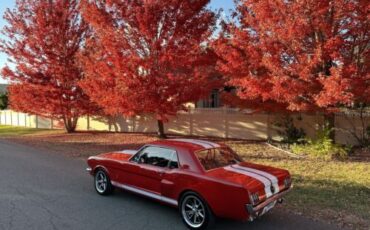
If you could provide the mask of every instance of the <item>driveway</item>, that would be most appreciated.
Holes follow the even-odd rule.
[[[5,141],[0,140],[0,229],[9,230],[13,229],[26,230],[73,229],[105,230],[118,229],[149,229],[153,230],[160,229],[185,229],[176,209],[162,205],[150,200],[122,191],[116,191],[112,196],[106,197],[98,196],[94,189],[92,177],[85,172],[86,165],[84,160],[72,158]],[[223,220],[217,221],[214,229],[246,229],[250,230],[257,229],[302,229],[318,229],[333,230],[339,228],[319,222],[315,222],[304,217],[284,212],[278,207],[261,219],[251,223],[238,222]]]

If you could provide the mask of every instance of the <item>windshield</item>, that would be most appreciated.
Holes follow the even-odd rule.
[[[199,151],[195,153],[195,154],[204,168],[205,170],[209,170],[217,168],[223,167],[241,162],[240,158],[234,151],[227,147],[223,147],[219,148],[209,149]]]

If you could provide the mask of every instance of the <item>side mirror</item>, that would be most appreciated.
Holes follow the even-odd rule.
[[[182,164],[182,169],[185,169],[186,170],[190,168],[190,166],[186,164],[184,164],[183,166]]]

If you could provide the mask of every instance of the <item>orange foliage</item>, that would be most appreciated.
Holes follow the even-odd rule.
[[[216,60],[213,52],[206,47],[215,28],[216,14],[205,8],[210,0],[176,0],[164,1],[126,0],[94,1],[83,0],[81,9],[84,19],[92,25],[94,36],[87,41],[86,49],[81,54],[80,58],[87,76],[81,85],[94,101],[103,107],[106,113],[112,115],[122,114],[128,116],[145,113],[153,114],[158,120],[166,121],[170,115],[175,115],[177,111],[184,109],[184,103],[195,101],[210,92],[216,82],[214,65]]]
[[[304,0],[300,1],[284,0],[240,0],[236,13],[238,24],[229,23],[225,25],[224,34],[213,44],[219,57],[218,68],[225,76],[228,84],[237,88],[238,103],[266,110],[273,110],[277,108],[293,111],[328,111],[339,106],[347,106],[357,102],[370,103],[369,46],[369,2],[365,0]],[[276,107],[270,106],[276,103]]]
[[[88,32],[88,26],[81,18],[78,8],[78,0],[69,1],[59,0],[43,1],[25,0],[16,2],[16,8],[12,10],[7,10],[4,17],[8,24],[2,32],[9,39],[1,41],[0,49],[8,55],[14,66],[3,68],[2,75],[13,84],[9,87],[11,108],[15,110],[63,120],[66,128],[70,132],[75,130],[78,118],[83,115],[96,112],[97,108],[82,91],[78,84],[83,77],[81,70],[77,63],[76,55],[81,47]]]

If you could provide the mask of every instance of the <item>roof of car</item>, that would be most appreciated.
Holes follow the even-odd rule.
[[[162,140],[156,141],[151,144],[155,144],[160,145],[171,147],[181,147],[193,150],[194,151],[205,149],[208,149],[217,148],[221,146],[220,144],[214,142],[197,139],[189,139],[179,138],[177,139],[172,139]]]

